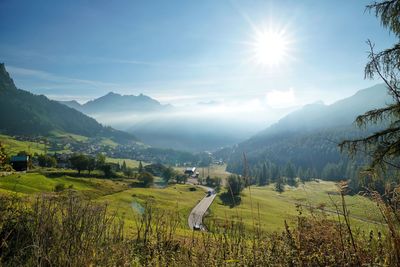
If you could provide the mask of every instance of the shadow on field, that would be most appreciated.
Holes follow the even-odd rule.
[[[226,192],[219,194],[219,197],[223,203],[223,204],[232,208],[240,204],[241,202],[241,197],[239,196],[233,196],[227,192]]]
[[[77,178],[89,178],[108,179],[114,179],[121,178],[120,176],[114,175],[109,177],[105,177],[103,174],[97,173],[85,173],[81,172],[80,175],[78,172],[64,171],[40,171],[38,172],[48,178],[57,178],[61,177],[66,176]]]

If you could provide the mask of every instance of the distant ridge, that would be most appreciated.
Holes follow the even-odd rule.
[[[58,101],[58,102],[67,106],[73,108],[77,110],[80,110],[82,107],[82,105],[75,100],[70,100],[72,101]]]
[[[327,163],[337,164],[344,160],[344,156],[339,151],[336,143],[344,139],[359,137],[375,131],[382,126],[372,126],[366,129],[359,129],[353,124],[356,117],[372,109],[382,107],[392,102],[392,98],[387,93],[385,86],[383,84],[379,84],[359,91],[354,95],[336,102],[330,105],[326,105],[320,102],[307,105],[300,109],[289,114],[274,124],[245,141],[235,146],[229,160],[228,166],[228,170],[235,172],[241,173],[242,169],[242,156],[245,152],[249,162],[252,166],[256,166],[267,161],[272,162],[282,167],[288,162],[292,162],[296,166],[300,166],[303,168],[313,168],[320,172]]]
[[[81,135],[89,137],[105,137],[110,138],[117,142],[132,142],[137,138],[130,134],[116,130],[110,127],[105,127],[100,124],[94,119],[87,116],[76,110],[63,105],[56,101],[50,100],[46,97],[42,95],[35,95],[31,93],[17,88],[6,69],[4,64],[0,64],[0,132],[15,135],[47,135],[54,131],[58,131]]]
[[[90,101],[82,105],[75,101],[60,101],[60,103],[83,112],[86,114],[108,113],[121,112],[153,112],[165,110],[172,107],[169,105],[163,105],[156,100],[148,96],[142,94],[136,95],[122,95],[112,92],[110,92],[105,95]]]

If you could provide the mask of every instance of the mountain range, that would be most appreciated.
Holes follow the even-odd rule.
[[[0,64],[0,132],[12,135],[48,135],[54,132],[62,132],[80,135],[90,137],[105,137],[121,143],[134,142],[138,139],[131,134],[103,126],[94,119],[74,109],[49,99],[42,95],[35,95],[31,93],[17,88],[7,71],[4,64]]]

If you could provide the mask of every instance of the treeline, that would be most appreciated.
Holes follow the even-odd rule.
[[[361,190],[365,185],[365,181],[369,179],[363,176],[363,170],[368,164],[368,157],[365,155],[359,155],[355,158],[349,158],[346,153],[341,153],[335,141],[350,137],[359,136],[359,132],[353,129],[353,131],[340,129],[318,131],[320,132],[297,134],[293,133],[277,136],[270,136],[263,138],[256,138],[235,148],[228,163],[227,170],[233,173],[244,174],[244,168],[243,153],[246,154],[248,169],[247,171],[252,184],[264,185],[280,181],[284,184],[294,185],[292,177],[295,177],[297,181],[309,181],[315,179],[322,179],[332,181],[336,181],[349,180],[352,192],[356,193]]]

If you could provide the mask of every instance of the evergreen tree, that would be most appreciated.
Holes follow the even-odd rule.
[[[300,165],[297,171],[297,177],[299,177],[299,178],[302,182],[306,181],[305,176],[305,172],[304,172],[302,167]]]
[[[278,177],[277,181],[276,179],[275,187],[275,191],[276,191],[280,193],[284,192],[284,190],[285,190],[283,181],[282,177]]]
[[[264,185],[268,184],[268,180],[267,167],[265,162],[262,167],[262,170],[259,176],[259,184],[260,186],[264,186]]]
[[[124,160],[121,167],[121,169],[124,173],[127,169],[127,166],[125,160]]]
[[[241,176],[235,175],[229,175],[227,179],[227,183],[226,188],[229,194],[229,195],[238,196],[245,187],[245,182]]]
[[[270,173],[269,175],[271,182],[275,182],[279,177],[279,170],[276,164],[272,163],[270,166],[270,170],[269,168]]]
[[[89,174],[90,176],[90,174],[96,167],[96,160],[95,158],[90,156],[89,158],[88,156],[88,160],[87,169]]]
[[[139,161],[138,172],[141,173],[143,172],[143,166],[141,161]]]
[[[295,171],[294,167],[292,163],[288,162],[285,168],[285,175],[287,180],[287,184],[291,186],[297,186],[297,183],[295,175]]]

